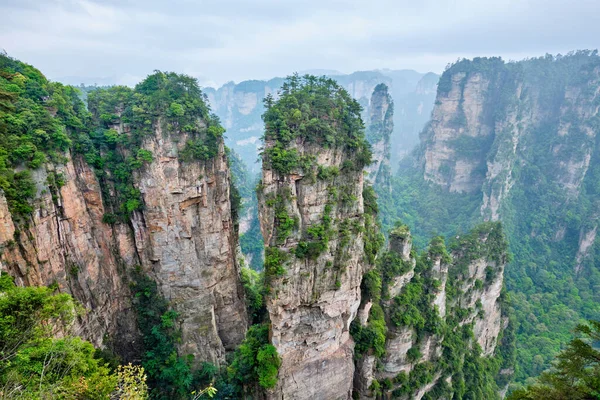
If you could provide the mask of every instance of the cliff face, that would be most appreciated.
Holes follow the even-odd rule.
[[[428,393],[434,398],[451,398],[455,394],[464,395],[465,385],[471,393],[485,393],[484,398],[498,398],[507,381],[512,362],[501,356],[501,331],[509,321],[503,310],[501,294],[504,267],[506,260],[506,244],[499,225],[483,225],[451,245],[452,252],[447,253],[442,240],[434,239],[425,253],[418,257],[411,250],[410,234],[404,225],[390,231],[390,248],[378,265],[382,281],[381,294],[370,292],[369,300],[364,299],[362,308],[373,308],[377,302],[381,307],[386,326],[385,345],[378,354],[377,346],[359,355],[355,380],[356,387],[362,398],[386,397],[419,399]],[[501,369],[497,365],[489,371],[467,371],[469,362],[494,365],[496,358],[503,364]],[[361,320],[364,330],[377,316],[371,315],[368,323]],[[468,360],[463,365],[454,361],[462,357]],[[481,384],[484,380],[496,381],[495,385]]]
[[[354,366],[352,357],[354,344],[349,332],[349,325],[355,317],[360,303],[360,284],[367,267],[364,247],[363,160],[368,151],[362,132],[358,105],[332,81],[317,79],[297,82],[292,79],[279,100],[270,107],[265,115],[266,135],[259,208],[261,227],[266,246],[265,267],[266,281],[269,288],[267,307],[271,323],[271,340],[281,358],[277,387],[269,394],[269,398],[312,399],[347,399],[351,397]],[[302,131],[300,120],[312,121],[313,115],[347,113],[353,122],[344,128],[336,118],[326,122],[333,137],[319,137],[319,131]],[[293,158],[302,161],[283,165],[280,154],[296,154]],[[331,144],[325,147],[322,140],[329,140]],[[354,145],[348,144],[347,140],[355,140]],[[316,100],[308,98],[314,93]]]
[[[163,294],[178,313],[182,336],[181,350],[186,354],[194,354],[198,359],[218,363],[224,360],[225,348],[230,350],[244,338],[247,322],[236,257],[237,233],[231,213],[230,194],[230,175],[222,141],[218,145],[218,151],[215,157],[205,162],[185,162],[179,159],[179,155],[185,143],[192,138],[184,133],[165,134],[159,124],[154,135],[144,139],[142,148],[152,152],[154,160],[136,174],[135,181],[142,195],[144,207],[140,213],[132,214],[132,223],[137,251],[143,268],[157,280]]]
[[[278,100],[269,95],[266,100],[263,170],[258,196],[261,229],[265,244],[264,287],[258,287],[258,276],[248,275],[245,282],[256,323],[231,359],[223,379],[237,394],[250,393],[274,399],[349,399],[356,395],[368,398],[383,395],[420,398],[428,392],[442,399],[476,389],[493,399],[504,382],[498,369],[510,370],[510,358],[498,359],[498,343],[505,317],[500,303],[506,245],[499,225],[488,224],[455,241],[449,254],[440,238],[434,239],[425,254],[416,257],[407,227],[399,225],[390,234],[390,251],[380,253],[383,237],[378,230],[376,192],[364,180],[364,171],[373,158],[361,118],[361,105],[332,79],[294,76],[284,81]],[[0,128],[20,139],[0,143],[4,151],[0,152],[0,240],[2,268],[24,285],[52,285],[73,295],[87,309],[77,322],[75,333],[132,361],[147,352],[147,331],[158,327],[141,323],[153,309],[144,310],[156,282],[159,294],[176,313],[176,333],[182,333],[177,355],[193,355],[195,364],[207,361],[224,367],[226,351],[233,350],[246,337],[247,319],[236,252],[238,231],[230,171],[218,118],[211,114],[194,79],[172,73],[156,72],[132,89],[121,86],[90,92],[87,110],[72,89],[48,83],[39,72],[0,56],[0,66],[11,64],[10,70],[0,69],[0,94],[12,101],[15,93],[24,96],[16,106],[0,103]],[[379,85],[372,95],[369,117],[376,144],[377,183],[387,176],[393,105],[385,85]],[[21,112],[33,110],[44,118],[22,131]],[[580,237],[582,252],[588,251],[592,237],[589,233]],[[140,276],[152,283],[142,287]],[[267,316],[261,306],[264,293]]]
[[[126,358],[137,358],[142,350],[130,288],[132,269],[137,266],[157,282],[161,293],[177,312],[182,336],[180,352],[193,355],[196,361],[223,363],[226,349],[231,349],[243,339],[247,325],[236,257],[237,235],[230,199],[230,173],[219,128],[210,118],[195,82],[175,74],[156,73],[134,90],[118,87],[90,93],[90,116],[76,100],[72,100],[79,109],[78,120],[87,124],[60,128],[70,135],[72,148],[59,156],[50,155],[47,162],[30,171],[35,190],[31,200],[32,213],[25,216],[12,213],[5,198],[0,201],[0,242],[3,248],[1,259],[4,270],[16,277],[19,284],[32,285],[58,284],[59,290],[72,294],[86,309],[75,332],[100,347],[107,346]],[[184,87],[189,96],[180,108],[176,99],[165,109],[153,100]],[[203,134],[214,139],[203,141],[212,149],[205,157],[189,156],[190,149]]]
[[[360,110],[343,89],[327,79],[291,77],[285,82],[279,100],[267,99],[262,181],[259,186],[259,210],[262,233],[266,244],[265,265],[266,304],[270,321],[270,341],[281,359],[276,386],[266,394],[268,398],[319,399],[336,399],[390,397],[419,399],[428,394],[434,398],[468,397],[498,399],[511,376],[514,357],[511,334],[504,341],[501,332],[509,324],[502,295],[504,265],[507,260],[507,244],[499,223],[488,223],[452,241],[449,253],[442,238],[435,238],[423,254],[416,256],[407,226],[399,225],[389,233],[390,250],[380,253],[382,239],[373,218],[377,210],[373,189],[363,183],[366,143],[361,133]],[[335,118],[346,114],[345,125]],[[382,86],[383,99],[389,99]]]
[[[452,192],[483,192],[482,214],[488,219],[498,220],[500,204],[508,195],[514,183],[514,169],[520,164],[531,162],[526,156],[538,151],[532,147],[540,147],[539,138],[550,146],[543,149],[547,156],[544,162],[554,166],[548,173],[548,178],[556,181],[567,196],[576,197],[589,167],[594,149],[592,145],[596,135],[595,122],[598,111],[597,101],[600,70],[592,57],[583,56],[581,60],[556,60],[553,65],[543,66],[543,59],[505,65],[500,59],[478,59],[460,62],[448,70],[442,78],[431,121],[422,134],[425,147],[423,162],[425,179],[443,186]],[[542,86],[538,75],[544,69],[553,69],[556,74],[562,73],[560,64],[570,63],[581,74],[581,80],[563,76]]]
[[[372,145],[373,157],[373,163],[366,168],[369,180],[377,184],[389,185],[390,173],[390,139],[394,127],[393,122],[394,106],[391,97],[388,93],[388,88],[383,84],[376,86],[371,97],[367,127],[368,125],[366,137]]]
[[[415,182],[429,181],[435,185],[419,185],[424,201],[412,210],[402,209],[402,213],[422,218],[434,223],[428,229],[442,232],[448,237],[457,234],[457,226],[444,216],[453,215],[453,221],[502,220],[515,257],[508,269],[507,287],[523,298],[515,307],[522,327],[519,340],[519,382],[538,374],[550,364],[555,350],[549,342],[569,342],[573,328],[581,318],[596,318],[600,313],[598,290],[594,289],[598,271],[597,264],[599,245],[597,238],[599,190],[597,184],[600,168],[598,133],[600,129],[600,58],[595,51],[578,51],[562,56],[547,56],[505,64],[500,58],[461,60],[446,70],[440,80],[432,118],[421,136],[422,144],[417,153],[417,170],[406,169]],[[552,317],[552,309],[537,303],[538,296],[546,298],[549,304],[559,304],[565,307],[561,317]],[[573,302],[573,297],[590,299],[581,303]],[[556,286],[547,285],[549,275]],[[536,323],[527,323],[534,314]],[[430,216],[438,215],[437,222]],[[402,196],[400,189],[395,195]]]
[[[267,303],[272,326],[272,341],[282,358],[276,397],[305,399],[318,398],[348,398],[351,391],[353,370],[352,353],[353,345],[348,329],[351,321],[355,318],[360,300],[360,284],[364,270],[363,259],[363,236],[359,233],[344,245],[341,238],[331,239],[322,255],[314,260],[296,259],[295,249],[302,239],[302,233],[321,225],[328,205],[331,209],[328,216],[333,222],[329,228],[334,232],[341,229],[340,223],[345,220],[348,227],[354,224],[362,225],[362,171],[341,174],[331,182],[308,182],[304,174],[296,174],[283,177],[283,181],[269,169],[263,171],[263,198],[286,196],[285,208],[289,215],[298,220],[298,231],[286,239],[284,243],[278,244],[274,227],[277,223],[274,213],[266,207],[265,201],[261,201],[261,223],[266,243],[289,255],[289,259],[284,265],[286,275],[272,282],[272,294]],[[316,161],[320,166],[340,168],[347,157],[336,149],[324,152],[317,148],[304,148],[302,153],[317,156]],[[338,201],[330,200],[330,189],[332,184],[344,187],[345,194],[357,199],[351,206],[345,207]]]
[[[424,175],[426,179],[445,187],[450,191],[459,192],[470,192],[478,190],[481,186],[485,176],[480,165],[485,161],[480,158],[485,153],[485,149],[480,149],[481,145],[489,144],[493,130],[483,117],[484,102],[486,98],[484,94],[488,90],[489,81],[480,74],[474,74],[467,78],[465,73],[458,73],[450,76],[451,87],[445,97],[438,96],[429,125],[423,133],[427,146],[424,156]],[[472,142],[474,154],[461,154],[458,148],[462,144],[456,145],[460,137],[466,142]]]
[[[118,353],[130,355],[138,351],[136,317],[131,308],[131,297],[127,281],[122,279],[126,263],[134,264],[137,260],[135,244],[126,225],[112,227],[101,222],[105,211],[99,184],[93,171],[80,157],[69,158],[65,164],[57,165],[49,164],[33,173],[37,188],[34,212],[27,224],[14,223],[3,194],[0,203],[0,215],[3,220],[0,237],[0,242],[4,250],[1,258],[4,271],[8,272],[16,278],[16,283],[23,285],[46,285],[57,283],[60,289],[72,294],[88,311],[78,322],[75,331],[98,346],[102,346],[105,333],[115,340],[113,346]],[[56,174],[61,175],[66,183],[58,190],[48,184],[48,177]]]

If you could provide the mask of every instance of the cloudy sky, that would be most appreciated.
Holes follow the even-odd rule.
[[[202,85],[219,85],[231,80],[264,79],[310,69],[332,69],[344,72],[383,68],[441,72],[447,63],[462,57],[499,55],[509,60],[552,53],[565,53],[569,50],[600,47],[600,0],[300,0],[39,0],[0,0],[0,49],[41,69],[49,78],[75,84],[80,82],[134,84],[155,69],[183,72],[197,77]]]

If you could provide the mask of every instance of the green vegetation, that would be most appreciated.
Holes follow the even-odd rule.
[[[557,357],[552,369],[543,373],[538,379],[536,383],[524,389],[517,390],[509,396],[509,400],[527,400],[566,399],[579,400],[600,398],[600,350],[597,346],[600,342],[600,321],[589,321],[589,324],[579,324],[575,331],[577,335]]]
[[[247,333],[246,338],[235,351],[232,362],[227,369],[228,377],[229,381],[233,383],[239,391],[243,392],[250,391],[254,389],[253,385],[257,383],[263,388],[272,388],[276,385],[278,371],[281,361],[274,346],[270,344],[268,336],[269,330],[268,324],[258,324],[250,327]]]
[[[33,210],[32,201],[36,195],[35,183],[30,171],[40,168],[47,161],[60,162],[64,161],[64,152],[68,150],[72,144],[72,136],[85,129],[88,115],[76,89],[57,83],[50,82],[36,69],[31,66],[0,54],[0,186],[7,200],[10,212],[17,221],[26,219]],[[23,169],[16,173],[17,168]]]
[[[286,271],[283,264],[287,261],[288,254],[281,250],[275,247],[265,247],[265,260],[264,269],[265,279],[268,279],[272,277],[278,277],[284,275]]]
[[[504,66],[504,61],[499,57],[475,57],[473,60],[463,59],[447,67],[445,72],[440,78],[437,90],[438,96],[446,96],[452,88],[451,76],[455,74],[462,73],[466,76],[471,73],[479,73],[484,75],[497,74],[500,69]]]
[[[331,217],[332,207],[331,202],[325,205],[321,223],[315,224],[307,228],[304,240],[299,242],[295,250],[296,257],[301,258],[307,258],[315,260],[323,252],[328,248],[329,240],[331,233]]]
[[[389,299],[388,286],[392,279],[403,274],[408,272],[412,268],[410,261],[404,261],[399,254],[394,251],[387,251],[382,253],[378,260],[378,268],[381,274],[382,290],[383,299]]]
[[[264,276],[249,268],[245,267],[241,269],[240,277],[244,290],[248,315],[251,323],[257,323],[264,319],[266,312],[263,293],[264,289],[262,280]]]
[[[260,225],[258,217],[258,206],[255,189],[257,179],[252,177],[246,166],[236,152],[232,151],[228,151],[229,161],[233,185],[237,189],[241,202],[238,213],[240,217],[249,215],[250,219],[248,231],[241,235],[239,240],[241,249],[249,263],[249,267],[258,272],[263,269],[263,259],[264,243],[260,229]]]
[[[281,362],[275,347],[269,342],[269,334],[270,324],[264,300],[268,289],[265,283],[265,275],[245,267],[241,271],[241,280],[244,288],[247,306],[251,324],[242,343],[231,353],[227,354],[227,365],[220,369],[209,363],[203,363],[200,369],[193,371],[194,386],[205,387],[204,391],[211,390],[207,395],[216,399],[237,399],[255,395],[259,390],[273,388],[277,382],[278,370]],[[198,397],[199,392],[194,396],[190,397],[196,399],[205,397]]]
[[[497,222],[486,222],[478,225],[466,234],[458,235],[451,240],[449,246],[450,250],[461,255],[451,273],[451,275],[458,276],[464,276],[467,272],[468,263],[478,259],[485,258],[489,263],[493,262],[500,265],[510,262],[510,256],[506,251],[508,244],[501,223]],[[494,277],[494,270],[489,266],[486,271],[486,283],[490,283]]]
[[[430,271],[435,259],[440,258],[443,263],[450,263],[450,257],[446,251],[443,241],[437,236],[431,241],[428,251],[422,253],[416,260],[415,275],[411,280],[394,299],[389,309],[389,318],[391,323],[398,327],[406,327],[414,329],[417,334],[417,343],[427,335],[440,335],[443,330],[443,324],[436,306],[433,306],[433,300],[438,289],[434,280],[430,275]],[[399,269],[388,262],[399,256],[393,251],[389,251],[387,257],[383,257],[379,267],[383,274],[388,280],[407,271],[405,264],[401,263],[404,268]]]
[[[390,299],[388,285],[397,277],[410,272],[413,264],[409,261],[403,261],[395,246],[409,240],[410,233],[407,226],[398,222],[389,234],[391,250],[381,252],[376,261],[376,268],[365,274],[361,286],[363,302],[371,300],[373,304],[367,325],[363,326],[356,319],[349,328],[356,344],[356,357],[360,359],[365,353],[381,357],[385,352],[385,342],[388,329],[398,331],[398,327],[414,332],[414,345],[407,353],[407,361],[415,365],[409,374],[401,373],[393,379],[387,379],[374,382],[371,391],[382,396],[409,397],[421,388],[437,379],[437,383],[425,397],[431,399],[447,398],[464,399],[499,399],[499,390],[507,385],[515,361],[514,322],[511,318],[507,328],[501,332],[495,352],[491,357],[483,357],[473,334],[474,322],[464,323],[476,310],[463,310],[455,299],[466,294],[459,290],[469,279],[464,268],[468,263],[481,258],[489,260],[490,264],[506,262],[507,243],[500,223],[490,223],[479,225],[466,235],[457,238],[451,243],[452,257],[448,251],[442,237],[434,237],[427,248],[418,257],[414,251],[410,255],[416,258],[413,277],[394,298]],[[437,307],[432,303],[441,289],[438,272],[433,269],[438,259],[449,266],[449,273],[445,288],[447,295],[445,320],[440,317]],[[422,360],[422,347],[426,340],[440,341],[442,356],[426,362]],[[500,298],[503,316],[509,315],[508,300],[505,293]],[[452,386],[445,382],[446,377],[452,377]],[[492,281],[486,282],[480,281],[481,289]]]
[[[439,333],[439,327],[440,321],[437,309],[432,306],[433,297],[431,293],[424,292],[431,284],[428,286],[424,279],[417,277],[410,282],[394,300],[391,310],[390,318],[391,322],[397,326],[401,326],[415,328],[420,336],[422,333]]]
[[[135,394],[141,400],[147,398],[144,374],[144,370],[134,366],[119,367],[115,373],[104,360],[95,357],[96,351],[90,343],[68,334],[60,338],[54,338],[54,329],[62,327],[67,333],[74,320],[78,308],[69,295],[56,293],[55,288],[41,287],[16,287],[10,276],[3,273],[0,277],[0,384],[2,388],[2,397],[9,399],[104,399],[117,395],[127,398]]]
[[[248,231],[240,236],[240,244],[242,251],[246,256],[250,256],[251,260],[249,263],[251,268],[256,271],[262,271],[264,262],[263,257],[264,243],[260,229],[260,222],[259,222],[257,209],[255,208],[254,214],[251,219]]]
[[[239,230],[239,223],[240,218],[249,206],[248,202],[251,202],[251,195],[252,191],[247,181],[248,177],[246,167],[235,152],[226,147],[225,147],[228,163],[230,170],[230,200],[232,216],[237,233]]]
[[[276,198],[274,207],[275,211],[275,227],[277,234],[277,244],[284,244],[289,235],[298,228],[299,221],[297,216],[290,216],[287,211],[286,206],[289,203],[291,195],[289,191],[285,191],[284,194],[278,194]]]
[[[142,140],[158,126],[163,132],[183,134],[188,137],[180,156],[183,161],[206,161],[216,157],[224,130],[215,116],[210,114],[205,99],[194,78],[169,72],[156,72],[132,89],[122,86],[96,89],[87,93],[89,113],[79,98],[77,89],[47,81],[40,72],[29,66],[5,56],[0,56],[0,130],[3,134],[0,143],[0,187],[5,193],[12,215],[25,218],[32,210],[31,201],[35,196],[35,184],[29,171],[39,168],[47,161],[64,162],[64,152],[70,149],[84,156],[87,162],[95,168],[102,185],[105,203],[112,208],[104,219],[108,223],[125,221],[131,212],[141,209],[143,205],[139,191],[133,184],[132,173],[153,160],[152,153],[141,148]],[[25,171],[13,172],[18,166],[26,166]]]
[[[335,147],[342,149],[354,159],[354,168],[360,170],[371,162],[371,150],[364,136],[364,126],[360,117],[361,107],[348,93],[333,80],[322,77],[293,75],[287,78],[283,84],[277,102],[270,94],[265,100],[266,111],[263,115],[265,126],[265,140],[267,144],[263,152],[263,162],[277,172],[283,175],[299,170],[306,174],[314,168],[312,158],[299,154],[293,143],[299,140],[306,144],[314,143],[326,148]]]
[[[351,323],[350,332],[355,341],[355,357],[360,357],[371,349],[373,354],[377,357],[383,356],[385,352],[385,348],[387,328],[385,320],[385,315],[381,307],[378,303],[374,303],[370,311],[369,317],[366,327],[361,326],[359,321],[355,320]]]
[[[210,114],[205,99],[195,79],[188,76],[157,71],[138,84],[135,89],[119,86],[88,92],[88,105],[95,126],[88,136],[79,137],[75,149],[83,154],[90,165],[93,165],[102,184],[105,203],[113,207],[106,219],[109,223],[118,220],[125,221],[132,212],[143,207],[140,191],[133,185],[133,172],[152,160],[152,153],[141,148],[144,138],[160,127],[163,133],[184,135],[188,138],[183,149],[178,156],[184,161],[208,161],[218,154],[219,146],[224,130],[220,125],[217,117]]]
[[[385,241],[384,235],[381,232],[381,228],[378,217],[379,210],[377,202],[377,198],[374,190],[372,186],[365,184],[363,188],[362,197],[363,195],[364,212],[363,216],[364,222],[364,246],[366,261],[369,265],[374,265],[377,257]]]
[[[482,220],[479,214],[481,195],[477,194],[472,195],[456,193],[449,193],[444,189],[423,180],[421,171],[415,168],[406,161],[400,168],[397,176],[392,177],[392,193],[387,190],[381,190],[376,186],[377,195],[380,212],[379,214],[384,231],[390,231],[398,219],[411,228],[414,244],[421,249],[427,246],[430,237],[438,235],[451,238],[458,233],[465,232]]]
[[[142,335],[144,351],[142,358],[142,364],[148,374],[148,383],[151,388],[151,398],[156,399],[187,399],[194,388],[194,376],[192,370],[192,357],[185,358],[178,356],[177,347],[180,333],[176,326],[177,313],[169,307],[169,302],[160,295],[155,281],[148,277],[138,266],[133,272],[133,279],[132,288],[134,295],[134,305],[137,312],[139,329]]]
[[[391,97],[388,93],[388,88],[386,84],[382,83],[376,85],[373,91],[372,98],[382,96],[386,96],[389,106],[381,121],[370,121],[370,124],[367,129],[366,133],[366,137],[369,143],[373,144],[378,142],[383,139],[387,142],[389,142],[392,131],[393,125],[386,126],[385,123],[393,118],[394,110],[394,104]],[[371,110],[376,112],[381,113],[381,109],[376,110]]]

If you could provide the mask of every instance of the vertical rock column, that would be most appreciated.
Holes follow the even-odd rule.
[[[188,138],[184,133],[166,134],[158,123],[153,134],[144,140],[143,148],[152,152],[154,160],[136,176],[136,182],[142,194],[145,207],[141,212],[134,214],[132,221],[138,250],[145,268],[157,280],[163,294],[179,314],[182,333],[181,351],[185,354],[194,354],[198,360],[220,363],[224,360],[225,350],[231,350],[244,339],[247,322],[245,307],[236,258],[237,235],[231,213],[230,194],[230,173],[222,141],[220,140],[218,154],[210,160],[183,162],[178,155]]]
[[[394,114],[394,105],[391,97],[388,92],[388,87],[383,83],[376,86],[371,97],[367,137],[373,148],[373,163],[366,168],[369,179],[373,183],[389,185],[390,173],[390,138],[394,128],[393,116]]]
[[[313,181],[300,174],[280,176],[268,168],[263,168],[263,195],[261,199],[261,225],[268,245],[267,256],[271,253],[281,253],[284,261],[285,274],[270,281],[271,292],[267,301],[267,305],[272,325],[272,342],[277,348],[282,360],[277,391],[287,398],[347,398],[351,390],[353,369],[352,353],[353,343],[349,333],[349,325],[355,317],[360,301],[360,285],[364,269],[362,262],[363,254],[363,236],[359,232],[348,240],[339,237],[340,224],[361,226],[363,171],[346,172],[329,182]],[[331,236],[322,254],[315,258],[297,256],[296,248],[302,240],[302,233],[312,228],[319,229],[323,223],[323,217],[327,206],[331,207]],[[279,241],[281,230],[275,227],[278,223],[275,210],[266,204],[272,196],[283,199],[285,209],[298,223],[298,230],[284,241]],[[317,147],[305,150],[318,154],[317,163],[323,166],[340,166],[345,155],[335,150],[320,151]],[[330,199],[333,188],[342,188],[356,201],[344,207],[340,202]]]
[[[290,114],[298,120],[305,119],[314,121],[311,115],[327,113],[320,122],[334,129],[342,122],[341,118],[327,119],[327,115],[338,115],[334,109],[314,110],[320,104],[327,104],[335,95],[347,96],[344,90],[329,82],[320,80],[314,88],[307,81],[306,86],[284,89],[282,98],[268,110],[265,119],[267,133],[263,158],[262,186],[259,195],[259,208],[261,228],[266,243],[265,269],[268,288],[267,306],[271,324],[271,340],[281,358],[277,385],[267,396],[273,399],[347,399],[351,397],[354,367],[353,358],[354,344],[349,332],[350,324],[355,317],[360,303],[360,285],[365,269],[363,198],[363,173],[360,158],[363,151],[369,152],[362,133],[362,122],[357,126],[359,130],[349,132],[361,147],[350,150],[344,141],[350,137],[340,137],[335,144],[324,144],[318,131],[305,133],[301,131],[300,125],[284,120],[297,138],[290,140],[281,140],[281,131],[287,132],[286,127],[281,127],[280,120],[274,122],[269,118],[286,107],[291,96],[301,112],[292,110]],[[282,166],[276,160],[281,153],[296,154],[300,162]],[[306,92],[330,90],[329,97],[321,98],[318,92],[307,105],[302,102]],[[349,97],[339,106],[345,113],[346,107],[354,105]]]

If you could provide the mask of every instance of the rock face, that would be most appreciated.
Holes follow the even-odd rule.
[[[481,357],[488,360],[497,356],[500,346],[501,331],[508,319],[503,311],[501,294],[504,267],[507,257],[506,243],[497,224],[479,226],[470,234],[453,244],[451,253],[447,253],[442,241],[432,240],[429,250],[417,259],[410,251],[411,243],[410,234],[405,227],[390,232],[390,249],[388,254],[395,255],[401,267],[387,285],[384,281],[381,304],[384,311],[387,328],[384,354],[378,358],[373,352],[363,354],[358,358],[355,385],[362,398],[374,398],[381,395],[396,398],[421,398],[430,391],[435,390],[434,398],[451,398],[463,383],[463,366],[446,367],[454,357],[478,357],[477,344],[481,349]],[[487,398],[497,398],[502,386],[498,386],[497,391],[489,394]],[[499,379],[501,370],[496,368],[494,378]],[[390,265],[387,260],[381,265]],[[421,318],[425,319],[422,324],[418,322]],[[390,277],[384,273],[382,279]],[[473,380],[470,385],[478,385]],[[458,385],[453,388],[452,382]]]
[[[426,179],[443,186],[454,192],[472,192],[480,188],[485,177],[481,172],[480,164],[482,160],[469,154],[462,154],[462,143],[457,143],[460,137],[465,142],[472,142],[477,156],[479,152],[479,145],[489,143],[493,130],[482,117],[489,81],[480,74],[475,73],[467,77],[466,73],[460,72],[450,76],[450,90],[444,95],[438,95],[430,123],[423,134],[426,138],[427,148],[424,155],[424,175]]]
[[[393,122],[394,106],[386,85],[381,84],[376,86],[371,97],[368,122],[367,137],[372,146],[373,154],[373,163],[366,168],[369,180],[378,185],[389,186],[390,172],[390,138],[394,127]]]
[[[230,173],[222,141],[217,156],[206,162],[182,162],[178,156],[183,146],[189,138],[184,134],[177,134],[177,142],[173,141],[173,134],[165,134],[158,125],[154,135],[145,139],[141,146],[154,154],[154,161],[140,171],[136,178],[145,206],[142,212],[133,216],[132,221],[137,250],[144,268],[156,278],[163,294],[179,314],[179,320],[182,332],[181,350],[186,354],[193,354],[200,359],[218,363],[224,359],[226,349],[230,350],[244,338],[247,322],[236,257],[237,234],[231,212],[230,195]]]
[[[313,399],[344,399],[350,397],[354,366],[352,361],[353,343],[348,330],[351,321],[355,318],[360,301],[360,284],[365,268],[363,264],[363,238],[360,233],[353,237],[348,245],[344,245],[341,238],[332,238],[323,254],[315,260],[296,259],[293,253],[301,238],[302,232],[320,224],[330,199],[331,182],[312,182],[303,175],[278,176],[266,167],[263,171],[263,195],[265,199],[275,196],[289,195],[290,200],[285,203],[288,213],[299,220],[298,233],[287,238],[283,244],[277,244],[275,214],[261,201],[261,225],[266,243],[288,253],[290,259],[285,265],[286,275],[272,283],[272,294],[268,300],[267,305],[272,325],[272,341],[282,358],[277,393],[273,398]],[[363,171],[342,174],[332,182],[358,200],[348,208],[336,203],[329,216],[335,222],[331,229],[336,231],[342,221],[361,224]],[[340,167],[347,156],[335,149],[324,151],[317,148],[304,148],[304,154],[316,155],[318,165]]]
[[[600,190],[597,184],[600,171],[599,135],[600,129],[600,58],[596,51],[579,51],[563,55],[542,57],[507,63],[498,58],[479,58],[459,61],[446,70],[440,79],[432,119],[421,135],[422,144],[416,152],[416,162],[402,171],[417,181],[423,179],[432,183],[417,206],[405,206],[401,213],[435,222],[432,228],[450,238],[465,227],[449,228],[456,221],[503,221],[515,257],[509,268],[507,288],[526,299],[515,307],[522,327],[528,326],[526,320],[535,319],[536,323],[520,331],[518,381],[522,383],[549,366],[555,354],[550,343],[539,338],[554,340],[563,335],[567,337],[579,321],[589,315],[600,315],[600,307],[589,310],[583,305],[572,303],[570,293],[579,293],[580,297],[592,299],[592,304],[600,304],[600,296],[594,285],[600,244],[597,238]],[[554,296],[553,304],[564,306],[564,315],[548,323],[551,309],[535,306],[540,296]],[[561,285],[563,295],[544,283],[547,276]],[[414,231],[420,243],[427,234],[416,226]],[[531,291],[522,284],[529,281],[533,283]],[[452,214],[452,218],[430,217]]]
[[[194,137],[165,122],[167,111],[155,118],[135,150],[132,145],[98,147],[98,158],[117,146],[107,159],[114,160],[120,153],[127,163],[114,170],[93,170],[81,155],[70,152],[64,154],[65,163],[48,163],[32,172],[37,188],[33,214],[29,220],[13,222],[4,197],[0,196],[0,243],[4,249],[1,258],[3,267],[23,285],[46,285],[57,283],[60,290],[72,294],[88,311],[80,320],[76,333],[100,347],[107,346],[127,359],[139,357],[141,343],[132,304],[129,270],[140,265],[145,273],[157,281],[161,293],[177,312],[182,336],[180,352],[194,355],[197,362],[205,361],[218,364],[224,361],[225,350],[231,349],[244,338],[247,320],[236,255],[237,233],[230,200],[230,174],[222,138],[215,138],[215,155],[205,160],[182,161],[181,152]],[[123,110],[136,108],[126,101],[111,105],[109,126],[103,127],[107,119],[94,109],[92,119],[104,120],[95,127],[107,137],[119,137],[119,143],[134,143],[132,127]],[[118,191],[115,174],[125,172],[128,165],[133,165],[129,192],[139,192],[139,203],[123,222],[116,221],[115,214],[119,209],[114,202]],[[197,126],[188,129],[197,133],[207,128],[207,120],[195,119]],[[111,96],[124,88],[115,87],[98,96]],[[145,162],[136,164],[134,158],[146,154]],[[199,108],[205,107],[198,97]]]
[[[577,55],[555,60],[535,60],[505,65],[500,58],[464,60],[446,71],[441,79],[431,120],[422,135],[425,148],[422,158],[425,179],[440,185],[452,192],[476,193],[483,191],[481,211],[485,219],[499,220],[501,205],[515,183],[514,169],[531,161],[532,151],[542,139],[553,143],[544,149],[544,162],[553,166],[548,171],[550,176],[569,197],[577,197],[594,153],[592,143],[596,136],[595,121],[598,114],[597,99],[599,95],[600,71],[593,56]],[[556,74],[562,74],[562,64],[572,64],[573,69],[578,69],[582,80],[570,80],[565,72],[563,78],[544,84],[539,79],[539,70],[554,70]],[[545,61],[549,65],[541,66]]]
[[[488,223],[453,241],[451,254],[447,251],[442,238],[435,238],[423,254],[416,256],[408,227],[398,224],[389,234],[390,250],[379,254],[381,240],[373,226],[374,194],[372,187],[364,187],[360,150],[353,148],[362,136],[352,131],[341,134],[340,127],[361,126],[356,105],[341,88],[326,79],[292,77],[284,84],[281,98],[267,100],[262,180],[259,186],[259,214],[265,245],[265,267],[266,303],[270,321],[270,340],[281,360],[276,386],[265,394],[271,399],[337,399],[389,397],[420,398],[431,392],[437,398],[463,397],[465,387],[485,394],[485,398],[496,399],[508,378],[500,379],[500,369],[509,370],[512,366],[512,355],[499,359],[500,332],[507,319],[502,307],[501,293],[507,246],[500,223]],[[472,363],[491,365],[476,372],[467,371]],[[343,114],[342,109],[347,111],[346,125],[340,125],[335,116]],[[383,100],[390,99],[381,86]],[[354,136],[354,141],[348,143],[345,138]]]
[[[3,269],[15,277],[18,285],[46,285],[57,283],[61,291],[70,292],[88,311],[79,321],[74,330],[97,346],[106,345],[102,339],[106,333],[114,340],[112,347],[120,354],[130,355],[138,351],[136,317],[131,308],[131,297],[127,281],[122,278],[125,264],[133,265],[138,261],[133,236],[125,225],[111,226],[101,222],[105,211],[102,199],[100,186],[92,169],[79,157],[73,157],[62,165],[49,165],[34,172],[38,189],[34,212],[27,227],[14,223],[3,195],[0,198],[0,217],[3,221],[0,236],[0,243],[3,247],[2,260]],[[48,175],[63,177],[65,184],[59,189],[48,184]]]
[[[295,90],[297,83],[290,81],[290,88],[265,116],[267,128],[259,206],[261,228],[266,246],[265,271],[270,293],[267,298],[267,307],[271,323],[271,341],[281,357],[277,386],[267,396],[274,399],[351,399],[354,368],[353,357],[354,344],[349,331],[350,324],[356,316],[361,299],[360,285],[364,273],[368,267],[365,260],[364,237],[363,173],[356,154],[348,149],[342,142],[326,148],[314,142],[322,140],[314,132],[308,137],[298,133],[296,138],[286,143],[277,127],[294,123],[288,120],[281,122],[271,121],[272,116],[283,115],[285,106],[294,102],[305,112],[313,112],[316,102],[310,105],[290,98],[302,99],[305,92],[311,90],[312,84],[317,85],[317,97],[327,90],[333,99],[341,89],[328,81],[304,82]],[[280,151],[297,153],[300,159],[309,160],[310,165],[298,166],[282,171],[275,160]],[[351,132],[360,140],[365,141],[361,132]],[[355,113],[351,118],[358,118],[357,107],[351,105]],[[348,97],[342,104],[353,104]]]

